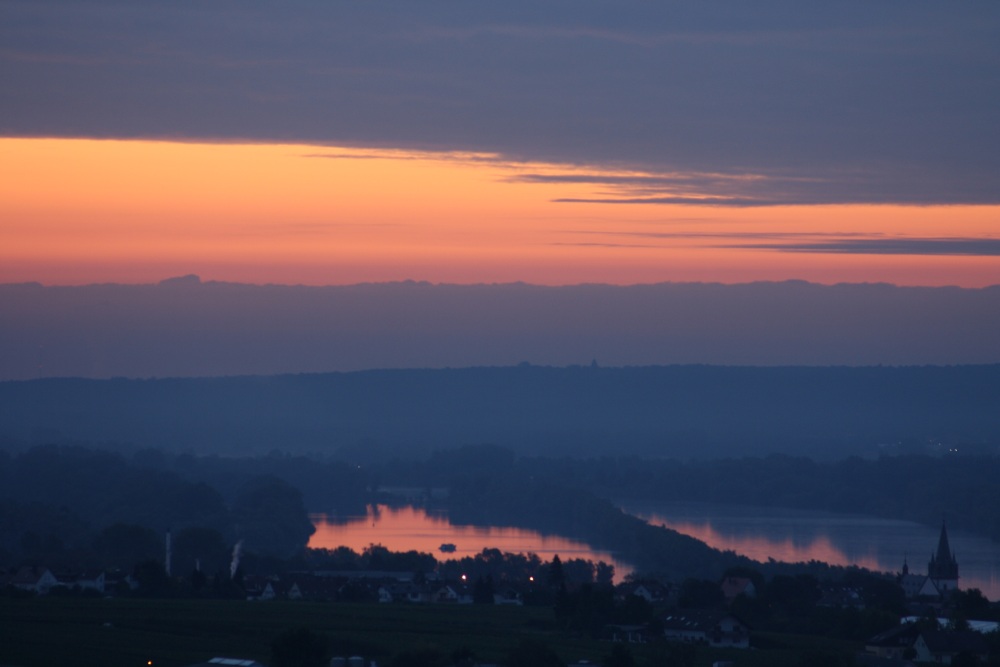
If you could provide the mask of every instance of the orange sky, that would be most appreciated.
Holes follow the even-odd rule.
[[[982,286],[1000,282],[1000,256],[805,253],[720,246],[844,238],[994,238],[1000,207],[975,206],[822,205],[742,208],[714,206],[556,202],[560,199],[593,199],[609,196],[607,184],[517,182],[518,174],[624,176],[645,175],[578,165],[511,163],[489,154],[450,154],[294,145],[197,144],[172,142],[0,138],[0,282],[39,281],[46,284],[142,283],[191,272],[204,279],[260,283],[341,284],[409,279],[461,283],[521,281],[544,284],[781,280],[795,278],[824,283],[878,281],[901,284]]]

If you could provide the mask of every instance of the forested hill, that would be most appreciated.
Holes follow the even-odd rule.
[[[305,375],[187,379],[48,379],[0,383],[0,438],[8,448],[47,442],[113,443],[130,448],[156,447],[177,451],[248,454],[272,451],[333,454],[357,462],[420,454],[457,445],[495,443],[522,453],[550,455],[630,454],[684,458],[781,452],[826,458],[877,452],[957,447],[992,454],[1000,441],[1000,365],[941,367],[758,367],[680,366],[607,368],[591,367],[544,367],[526,365],[511,367],[426,370],[394,370]]]

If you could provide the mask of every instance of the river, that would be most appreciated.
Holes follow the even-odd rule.
[[[912,573],[924,573],[931,553],[936,549],[940,529],[905,521],[813,511],[699,503],[642,503],[620,502],[621,508],[656,525],[663,525],[703,541],[714,548],[734,551],[764,563],[769,559],[788,562],[821,561],[836,565],[856,565],[877,571],[898,572],[906,559]],[[334,517],[321,514],[311,516],[316,530],[308,545],[316,549],[346,546],[359,553],[370,544],[380,544],[393,551],[416,551],[430,553],[440,560],[475,556],[487,547],[511,553],[534,553],[546,561],[558,554],[562,560],[577,558],[614,564],[617,582],[633,569],[610,552],[593,549],[584,542],[514,527],[483,527],[451,524],[445,512],[428,512],[418,507],[369,506],[366,515]],[[960,587],[980,589],[990,600],[1000,600],[1000,543],[949,529],[949,541],[960,567]],[[440,548],[443,544],[454,545],[454,551],[443,552]]]
[[[718,549],[731,550],[762,562],[772,558],[779,561],[796,562],[815,560],[837,565],[856,565],[877,571],[898,572],[906,559],[911,573],[922,574],[927,572],[927,564],[938,543],[940,527],[934,528],[907,521],[814,511],[701,503],[643,503],[626,501],[618,503],[623,509],[656,525],[662,525],[699,539]],[[949,542],[959,564],[960,588],[978,588],[991,600],[1000,600],[1000,543],[948,528]]]
[[[483,527],[451,524],[446,512],[428,512],[421,508],[411,507],[392,508],[384,505],[369,506],[366,515],[340,517],[318,514],[310,516],[317,531],[310,537],[309,548],[332,548],[346,546],[359,553],[370,544],[379,544],[393,551],[415,551],[433,554],[438,560],[459,559],[465,557],[472,557],[488,548],[511,553],[537,554],[542,560],[550,560],[557,554],[563,561],[577,558],[597,562],[602,561],[615,566],[615,580],[618,581],[633,570],[629,565],[616,559],[613,554],[595,549],[583,542],[553,535],[545,535],[532,530],[510,527]],[[440,547],[445,544],[454,546],[454,551],[443,552]]]

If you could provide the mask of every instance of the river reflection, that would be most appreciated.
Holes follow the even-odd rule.
[[[582,542],[519,528],[483,527],[451,524],[445,512],[428,512],[423,509],[411,507],[393,508],[384,505],[368,506],[367,515],[361,516],[335,517],[323,514],[315,514],[310,517],[316,530],[309,542],[308,547],[334,549],[343,545],[359,553],[372,544],[379,544],[393,551],[415,551],[433,554],[438,560],[459,559],[465,557],[472,557],[488,548],[510,553],[535,553],[543,560],[550,560],[556,554],[563,560],[579,558],[595,562],[602,561],[615,566],[615,577],[618,581],[632,570],[630,566],[615,559],[612,554],[593,549]],[[454,551],[444,552],[439,549],[444,544],[454,545]]]
[[[928,560],[938,544],[939,530],[911,522],[820,512],[697,503],[664,503],[655,505],[625,502],[620,504],[625,510],[655,525],[662,525],[705,542],[715,548],[734,551],[761,562],[771,558],[784,562],[821,561],[836,565],[856,565],[878,571],[898,572],[906,558],[913,573],[925,573]],[[961,588],[978,588],[991,600],[1000,600],[1000,544],[949,529],[949,542],[959,564]]]

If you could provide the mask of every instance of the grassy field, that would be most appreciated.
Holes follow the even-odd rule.
[[[286,629],[304,627],[327,635],[341,654],[360,654],[378,659],[381,664],[400,650],[434,645],[446,653],[467,645],[482,659],[501,659],[521,638],[534,637],[543,640],[568,657],[598,658],[606,648],[594,642],[567,641],[553,630],[551,609],[483,606],[432,606],[329,604],[290,602],[40,598],[18,600],[0,599],[0,664],[49,666],[60,665],[116,667],[139,667],[152,660],[155,667],[175,667],[219,656],[250,658],[267,663],[272,639]],[[575,657],[576,649],[586,653]]]
[[[219,656],[246,658],[269,662],[271,640],[284,630],[305,627],[330,637],[337,655],[361,654],[384,665],[399,651],[431,646],[447,654],[463,646],[472,649],[481,661],[501,661],[523,638],[542,640],[567,661],[586,659],[598,664],[610,651],[610,644],[568,635],[556,629],[551,608],[429,605],[423,606],[224,601],[216,600],[165,600],[58,598],[4,599],[0,600],[0,665],[98,667],[143,667],[150,661],[156,667],[177,667]],[[713,660],[730,659],[742,667],[799,665],[804,652],[819,650],[843,651],[851,648],[840,643],[826,644],[806,638],[768,637],[768,650],[719,652],[699,649],[697,665],[710,665]],[[655,654],[656,646],[633,647],[641,665]]]

